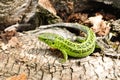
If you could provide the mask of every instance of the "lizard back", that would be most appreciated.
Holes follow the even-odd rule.
[[[70,56],[75,57],[85,57],[89,55],[93,52],[95,48],[95,44],[96,38],[95,33],[89,28],[83,25],[82,25],[75,23],[56,23],[58,24],[54,24],[45,26],[41,26],[41,28],[45,28],[58,27],[56,26],[63,27],[68,27],[77,29],[82,31],[86,33],[87,34],[87,38],[86,41],[85,41],[81,43],[72,42],[72,41],[62,38],[60,35],[51,33],[43,33],[45,36],[45,34],[47,35],[46,40],[44,40],[42,41],[48,44],[48,45],[54,48],[56,48],[60,50],[61,52],[65,52],[66,53]],[[40,33],[39,39],[42,35]],[[44,36],[43,36],[44,38],[46,37]],[[51,39],[52,36],[52,41]]]

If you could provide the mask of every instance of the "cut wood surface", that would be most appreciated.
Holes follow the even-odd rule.
[[[99,56],[89,56],[85,58],[80,59],[70,58],[70,56],[67,62],[63,64],[58,61],[62,58],[62,56],[61,52],[57,51],[58,50],[51,51],[47,45],[42,42],[41,43],[38,39],[38,33],[28,32],[24,34],[19,33],[17,37],[21,44],[21,45],[16,47],[10,48],[10,47],[3,50],[3,47],[0,48],[0,80],[4,80],[8,77],[20,74],[21,73],[26,73],[27,75],[28,80],[111,80],[111,79],[115,80],[119,80],[120,78],[120,60],[104,56],[105,57]]]

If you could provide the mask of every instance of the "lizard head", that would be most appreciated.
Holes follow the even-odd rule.
[[[60,38],[62,37],[57,34],[51,33],[41,33],[38,38],[39,40],[44,42],[50,46],[53,47],[55,47],[55,44],[56,40],[54,39]]]

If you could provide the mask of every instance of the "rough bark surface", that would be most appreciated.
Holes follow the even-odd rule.
[[[22,21],[24,21],[25,18],[27,23],[27,18],[31,16],[32,16],[32,12],[34,15],[35,11],[35,7],[36,8],[35,4],[37,3],[36,0],[32,1],[34,0],[18,0],[20,1],[12,0],[3,0],[5,1],[0,1],[0,18],[1,22],[0,20],[0,25],[4,26],[8,26],[14,24],[18,22],[22,23]]]
[[[18,0],[20,1],[12,0],[3,0],[5,1],[0,1],[0,30],[3,30],[8,27],[17,23],[22,24],[30,24],[26,26],[27,25],[21,25],[23,26],[19,27],[18,31],[31,30],[32,28],[32,30],[39,26],[39,25],[43,24],[47,24],[59,22],[63,21],[60,19],[61,18],[57,16],[55,10],[50,3],[50,1],[48,0],[44,1],[46,0],[42,1],[44,0],[39,0],[39,3],[38,0]]]
[[[63,64],[58,61],[62,58],[62,56],[61,52],[57,51],[58,50],[51,51],[47,45],[43,43],[38,40],[38,35],[40,34],[36,33],[29,32],[25,34],[21,34],[19,33],[18,39],[22,44],[19,46],[14,47],[10,47],[4,48],[3,44],[4,45],[6,46],[7,45],[2,43],[4,42],[0,42],[0,80],[4,80],[8,77],[15,75],[17,75],[24,72],[25,73],[27,74],[28,80],[119,80],[120,78],[120,62],[119,58],[117,59],[105,56],[104,57],[99,55],[100,56],[89,56],[85,58],[79,59],[80,58],[77,59],[69,57],[68,61],[67,62]],[[11,1],[17,1],[15,0],[6,0],[0,2],[0,23],[2,26],[0,26],[1,29],[4,25],[7,27],[10,25],[14,24],[20,20],[21,24],[22,22],[24,23],[29,22],[29,19],[28,18],[23,19],[24,16],[24,15],[28,17],[31,16],[29,12],[36,9],[35,5],[34,7],[35,2],[32,2],[33,0],[19,0],[19,5],[14,5],[16,6],[16,10],[14,10],[14,7],[8,9],[8,7],[15,6],[11,4],[13,3]],[[80,0],[78,4],[81,4],[84,6],[80,6],[76,4],[73,9],[75,8],[75,12],[81,11],[86,8],[87,1],[85,0]],[[68,10],[70,9],[63,6],[61,6],[64,7],[66,12],[68,12],[68,14],[73,12],[73,10]],[[2,5],[1,4],[1,3],[5,3],[6,6],[8,4],[4,1],[9,1],[11,2],[6,8]],[[58,5],[57,10],[58,12],[60,7]],[[53,2],[57,1],[58,2],[57,0],[53,0]],[[7,13],[11,10],[10,14]],[[64,1],[61,1],[61,3],[64,3]],[[22,9],[22,11],[19,11],[19,9]],[[81,3],[85,2],[85,4],[83,4]],[[28,8],[32,10],[29,11]],[[35,14],[35,10],[33,13]],[[58,4],[56,2],[56,5],[55,6]],[[26,14],[22,13],[25,12]],[[74,1],[78,2],[76,0]],[[31,7],[28,6],[31,5]],[[3,14],[6,13],[8,14]],[[71,1],[73,0],[69,0]],[[22,15],[22,19],[21,17]]]
[[[118,59],[113,59],[109,57],[103,56],[105,57],[99,56],[89,56],[85,58],[80,59],[70,58],[70,56],[67,62],[63,64],[59,62],[60,58],[62,58],[61,53],[58,51],[51,51],[47,45],[39,41],[38,40],[38,33],[34,33],[28,32],[28,33],[20,35],[20,33],[18,37],[19,41],[23,44],[19,47],[5,49],[4,51],[1,47],[0,50],[0,80],[5,80],[7,76],[8,77],[19,74],[24,72],[27,74],[28,80],[119,80],[120,78],[120,60]]]

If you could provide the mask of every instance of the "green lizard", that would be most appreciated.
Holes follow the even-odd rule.
[[[39,40],[44,42],[50,46],[59,50],[63,53],[64,59],[62,60],[66,61],[68,59],[68,55],[74,57],[78,57],[80,58],[85,57],[89,55],[94,52],[96,41],[96,36],[94,32],[93,33],[92,29],[89,28],[83,25],[82,25],[75,23],[59,23],[55,24],[42,26],[39,27],[42,28],[46,28],[59,26],[60,27],[66,27],[71,28],[78,29],[86,33],[87,34],[86,39],[85,41],[81,43],[73,42],[67,39],[65,39],[61,36],[57,34],[51,33],[44,33],[40,34],[38,38],[39,38]]]

